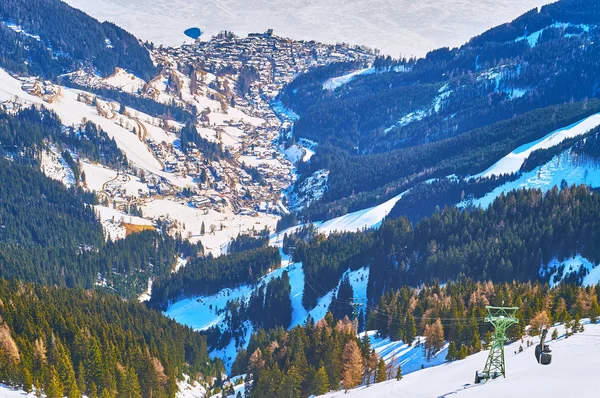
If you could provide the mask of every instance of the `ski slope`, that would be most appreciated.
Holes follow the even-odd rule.
[[[444,364],[447,352],[448,344],[444,344],[443,348],[439,351],[428,361],[423,346],[425,340],[425,336],[417,336],[410,346],[402,341],[393,341],[388,338],[377,337],[377,331],[367,331],[358,335],[362,339],[366,333],[369,337],[371,348],[385,361],[388,366],[391,364],[395,369],[400,363],[404,375],[425,368]]]
[[[556,156],[546,164],[540,166],[529,172],[523,174],[516,180],[505,183],[494,189],[481,198],[473,200],[469,200],[459,203],[457,207],[464,207],[470,205],[478,207],[486,208],[500,195],[513,190],[522,189],[541,189],[544,193],[556,186],[560,187],[561,184],[564,180],[569,186],[574,184],[577,185],[584,184],[592,188],[596,188],[600,187],[600,164],[591,161],[586,163],[577,162],[576,158],[571,155],[569,151],[566,151],[561,154]]]
[[[558,129],[539,139],[523,145],[519,147],[501,159],[485,171],[472,177],[473,178],[497,176],[505,174],[510,174],[518,172],[522,165],[532,152],[541,149],[546,149],[560,144],[563,140],[576,137],[585,134],[596,127],[600,126],[600,113],[597,113],[573,124],[560,129]]]
[[[579,254],[561,261],[556,258],[552,259],[547,266],[540,270],[540,275],[544,276],[554,269],[554,272],[550,275],[549,284],[552,288],[562,283],[563,279],[571,274],[580,272],[584,269],[586,270],[586,274],[583,278],[582,283],[583,286],[594,286],[600,283],[600,267]],[[564,267],[562,274],[559,274],[558,270],[560,267]]]
[[[455,362],[429,368],[408,374],[399,381],[393,380],[351,390],[345,395],[343,390],[324,395],[324,397],[370,398],[415,397],[478,397],[495,398],[518,397],[597,397],[597,370],[600,353],[600,325],[585,324],[585,331],[564,339],[564,326],[557,326],[560,336],[557,341],[549,341],[553,356],[551,366],[541,366],[534,359],[534,346],[529,347],[519,341],[505,347],[507,377],[497,379],[478,385],[473,384],[475,371],[484,367],[488,352],[484,351]],[[522,343],[524,352],[514,354]],[[537,339],[529,338],[533,342],[537,343]]]
[[[347,214],[330,220],[314,222],[313,225],[319,233],[327,235],[336,232],[355,232],[367,229],[378,228],[395,205],[408,191],[404,191],[391,199],[379,205]],[[283,238],[285,234],[289,235],[306,226],[305,223],[297,226],[289,228],[276,234],[272,234],[270,238],[270,244],[281,248],[283,244]]]
[[[433,0],[414,1],[410,0],[334,0],[326,1],[304,0],[214,0],[200,1],[178,0],[158,0],[151,2],[143,0],[65,0],[68,4],[81,9],[99,20],[108,20],[128,30],[142,40],[149,40],[156,44],[175,45],[192,40],[183,34],[189,27],[199,27],[204,33],[203,38],[209,37],[224,29],[243,35],[252,32],[263,32],[272,27],[276,34],[297,39],[316,40],[329,43],[345,42],[379,48],[383,53],[395,56],[423,56],[427,51],[444,46],[458,46],[491,27],[507,22],[533,8],[546,4],[550,0],[451,0],[447,1]]]
[[[356,299],[362,299],[366,302],[369,267],[364,267],[354,271],[346,271],[340,278],[336,287],[322,296],[315,307],[308,312],[302,305],[302,300],[305,283],[305,277],[301,263],[290,263],[289,257],[282,253],[282,267],[274,270],[264,276],[257,285],[242,285],[235,288],[225,288],[213,295],[187,298],[171,303],[164,314],[180,323],[199,331],[208,329],[213,326],[219,326],[222,330],[226,329],[225,314],[221,312],[226,306],[228,301],[237,300],[248,301],[253,291],[257,289],[262,283],[266,284],[274,278],[280,277],[283,272],[288,272],[291,290],[290,295],[292,306],[292,318],[290,328],[304,324],[309,315],[316,321],[324,318],[335,295],[344,277],[348,275]],[[247,321],[245,344],[241,347],[235,345],[235,340],[231,340],[229,345],[223,349],[211,352],[211,357],[218,357],[223,359],[228,373],[235,358],[237,350],[246,346],[249,341],[252,331],[252,325]]]
[[[367,68],[351,72],[345,75],[329,79],[323,85],[323,89],[329,91],[333,91],[338,88],[346,84],[354,79],[355,77],[360,76],[372,74],[376,73],[375,68]]]

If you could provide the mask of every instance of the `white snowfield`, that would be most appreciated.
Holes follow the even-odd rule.
[[[560,336],[557,341],[549,341],[552,352],[552,364],[544,366],[537,363],[534,356],[534,346],[527,347],[519,341],[505,347],[506,363],[506,378],[499,378],[480,385],[474,385],[475,371],[483,369],[489,352],[485,351],[468,357],[463,360],[421,370],[405,375],[401,381],[393,380],[351,390],[346,395],[343,390],[324,395],[324,397],[371,398],[414,397],[423,398],[450,397],[484,397],[488,398],[525,397],[598,397],[597,381],[598,358],[600,354],[600,325],[585,324],[585,331],[564,339],[564,326],[557,326]],[[524,351],[517,354],[519,345],[523,345]],[[533,342],[538,343],[537,339],[530,338]]]
[[[379,205],[369,208],[351,213],[325,221],[321,221],[313,223],[319,232],[328,235],[335,232],[355,232],[367,229],[378,228],[395,205],[408,191],[404,191],[391,199]],[[301,225],[289,228],[281,232],[271,235],[270,240],[270,244],[282,248],[284,235],[293,233],[306,225]]]
[[[355,77],[360,76],[372,74],[376,73],[375,68],[366,68],[360,70],[354,71],[345,75],[329,79],[323,85],[323,89],[328,91],[332,91],[346,84],[355,78]]]
[[[148,201],[141,207],[145,218],[156,219],[161,218],[170,218],[180,224],[179,232],[186,238],[191,234],[190,242],[202,241],[205,251],[217,256],[225,253],[227,244],[240,233],[247,233],[253,231],[261,231],[266,227],[273,231],[279,218],[270,214],[258,213],[254,216],[236,215],[231,212],[218,212],[212,209],[196,209],[182,201],[167,199],[156,199]],[[199,236],[203,222],[205,226],[205,236]],[[209,232],[214,225],[214,233]]]
[[[156,44],[177,45],[186,40],[192,41],[182,33],[186,28],[199,27],[204,33],[203,37],[209,37],[224,29],[243,35],[252,32],[263,32],[272,27],[276,34],[297,39],[316,40],[328,43],[346,42],[379,48],[384,54],[410,56],[423,56],[427,51],[446,46],[458,46],[491,27],[507,22],[533,8],[551,2],[547,0],[453,0],[449,1],[431,0],[414,1],[410,0],[335,0],[325,1],[305,0],[301,1],[285,0],[218,0],[200,1],[178,0],[158,0],[151,2],[144,0],[65,0],[68,4],[81,9],[97,19],[111,21],[128,30],[142,40],[149,40]]]
[[[130,93],[136,93],[142,90],[146,84],[144,80],[120,68],[116,68],[116,70],[114,74],[105,79],[106,83],[114,87]]]
[[[60,153],[57,152],[57,148],[52,147],[41,152],[41,170],[46,176],[58,181],[64,182],[62,183],[71,188],[75,183],[75,178],[74,174]]]
[[[585,134],[596,127],[600,126],[600,112],[582,120],[560,129],[558,129],[539,139],[523,145],[517,148],[483,172],[471,177],[472,178],[497,176],[505,174],[517,173],[530,154],[536,150],[549,148],[557,145],[566,139],[573,138]]]

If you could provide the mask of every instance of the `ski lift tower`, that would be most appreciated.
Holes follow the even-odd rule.
[[[501,376],[505,377],[505,368],[504,345],[506,341],[506,331],[511,325],[519,323],[516,317],[516,312],[520,307],[498,307],[486,306],[487,314],[485,320],[494,326],[494,333],[489,354],[483,372],[476,372],[475,382],[478,383],[484,379],[495,378]]]

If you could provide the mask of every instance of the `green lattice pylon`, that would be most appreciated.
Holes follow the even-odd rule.
[[[489,354],[483,371],[480,377],[487,379],[499,377],[501,375],[505,378],[505,369],[504,346],[506,339],[506,330],[512,325],[519,322],[515,315],[519,307],[499,307],[485,306],[488,314],[485,320],[494,326],[494,333]]]

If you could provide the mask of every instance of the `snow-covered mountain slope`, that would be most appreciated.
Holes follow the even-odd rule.
[[[204,32],[204,36],[211,36],[223,30],[227,30],[242,34],[274,28],[276,33],[298,39],[313,39],[328,43],[345,42],[368,45],[394,56],[421,56],[431,49],[446,46],[457,46],[489,28],[513,19],[526,11],[550,2],[546,0],[483,0],[479,1],[457,0],[448,1],[430,0],[417,1],[405,0],[396,1],[384,0],[371,1],[361,0],[304,1],[280,0],[214,0],[202,2],[183,0],[161,0],[150,2],[139,0],[65,0],[68,4],[81,9],[96,18],[116,23],[143,40],[152,41],[156,44],[176,45],[188,39],[183,32],[189,27],[198,27]]]
[[[421,369],[444,364],[447,352],[448,344],[445,344],[441,350],[436,353],[428,360],[423,347],[425,340],[425,336],[417,336],[410,346],[402,341],[391,341],[388,337],[382,338],[377,336],[377,331],[368,331],[358,335],[362,339],[365,333],[369,335],[371,348],[386,362],[386,365],[391,366],[395,369],[399,365],[401,365],[403,374],[411,373]]]
[[[301,263],[290,264],[287,256],[283,255],[283,264],[281,268],[274,270],[263,277],[257,285],[243,285],[232,289],[228,288],[222,289],[219,293],[209,296],[205,296],[182,299],[170,305],[165,313],[169,317],[196,330],[204,330],[217,325],[223,330],[228,328],[223,311],[229,301],[238,299],[247,301],[255,289],[263,283],[268,283],[271,279],[280,277],[283,272],[288,272],[291,289],[290,295],[292,306],[292,319],[290,328],[303,324],[309,315],[316,321],[324,318],[342,280],[347,274],[353,288],[355,299],[361,299],[366,302],[366,292],[369,270],[368,266],[354,271],[348,271],[340,278],[337,287],[326,293],[312,310],[308,311],[302,306],[303,291],[305,284],[305,278]],[[246,323],[246,337],[241,346],[236,346],[233,338],[228,346],[223,349],[211,352],[211,356],[222,358],[229,372],[238,349],[246,347],[253,329],[250,324]]]
[[[33,393],[28,394],[25,392],[21,390],[12,389],[12,388],[5,386],[7,385],[0,384],[0,397],[5,398],[33,398],[37,396]]]
[[[580,163],[568,150],[561,154],[556,156],[547,163],[521,175],[518,179],[503,184],[491,191],[481,198],[460,203],[460,207],[467,205],[479,206],[486,208],[500,195],[516,189],[530,188],[540,189],[545,192],[556,186],[560,187],[563,180],[569,185],[577,185],[584,184],[593,188],[600,187],[600,164],[593,162]]]
[[[335,232],[354,232],[366,229],[378,228],[395,205],[407,191],[405,191],[385,202],[376,206],[351,213],[325,221],[321,221],[312,223],[319,233],[328,234]],[[285,234],[291,234],[305,226],[303,223],[302,225],[289,228],[281,232],[271,235],[270,240],[270,244],[281,248],[283,244],[283,238]]]
[[[75,178],[74,174],[60,153],[58,153],[57,148],[47,148],[46,150],[42,151],[40,160],[42,172],[47,176],[55,180],[63,182],[67,186],[72,187],[75,183]]]
[[[355,78],[355,77],[360,76],[372,74],[376,72],[375,68],[367,68],[358,70],[339,77],[332,78],[326,81],[323,85],[324,90],[332,91],[346,84]]]
[[[600,283],[600,267],[579,254],[577,255],[560,261],[556,258],[552,259],[547,266],[540,270],[540,275],[545,276],[550,275],[549,283],[552,288],[558,285],[566,278],[573,274],[577,275],[582,272],[587,272],[580,283],[584,286],[594,286]]]
[[[472,178],[497,176],[505,174],[517,173],[529,155],[533,152],[537,150],[550,148],[559,144],[566,139],[577,137],[586,133],[600,125],[600,112],[563,128],[558,129],[535,141],[523,145],[517,148],[501,159],[485,171],[472,177]]]
[[[597,397],[596,379],[598,359],[600,353],[600,325],[586,324],[584,333],[579,333],[564,339],[564,326],[558,326],[559,334],[563,335],[556,341],[549,341],[553,356],[551,365],[545,366],[537,364],[534,355],[534,346],[527,347],[519,341],[505,347],[506,363],[506,378],[499,378],[480,385],[474,385],[475,371],[483,369],[489,352],[485,351],[468,357],[463,360],[421,370],[407,375],[400,381],[393,380],[366,387],[360,387],[345,394],[343,390],[327,394],[324,397],[376,397],[380,398],[397,397],[477,397],[496,398],[533,396],[542,397]],[[517,354],[520,344],[524,346],[524,351]],[[529,338],[532,342],[537,343],[537,339]]]

